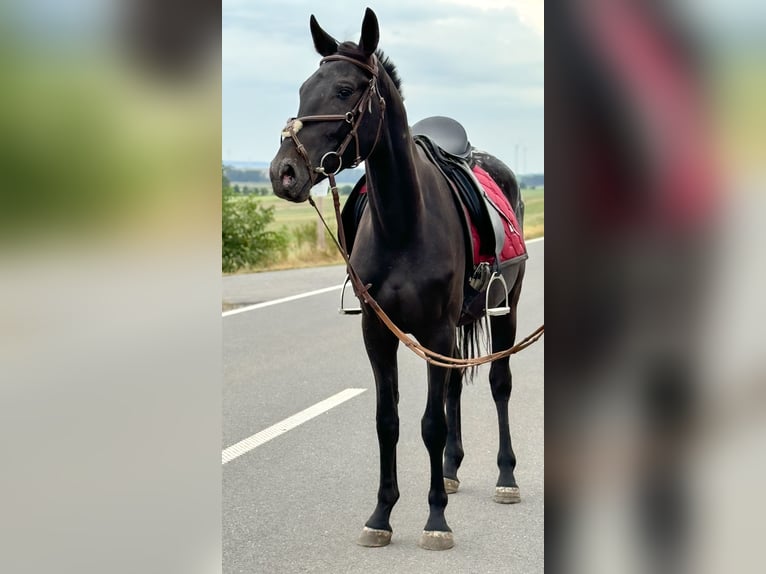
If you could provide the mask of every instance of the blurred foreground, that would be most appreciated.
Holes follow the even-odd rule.
[[[766,361],[763,354],[765,276],[763,219],[766,215],[764,140],[766,88],[762,4],[743,2],[691,3],[626,0],[578,0],[548,13],[546,74],[548,142],[548,213],[546,291],[546,569],[551,572],[604,573],[661,572],[763,572],[756,513],[766,501],[762,486],[766,480]]]

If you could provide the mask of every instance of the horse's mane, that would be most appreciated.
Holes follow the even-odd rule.
[[[395,64],[380,49],[376,49],[375,54],[380,64],[385,70],[391,79],[403,100],[402,82]],[[352,42],[344,42],[338,45],[338,54],[350,57],[358,60],[364,62],[366,58],[363,52],[359,49],[358,45]]]

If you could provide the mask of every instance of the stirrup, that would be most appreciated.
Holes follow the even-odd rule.
[[[487,284],[485,298],[485,314],[488,316],[498,316],[510,313],[510,308],[508,304],[508,291],[506,282],[502,275],[496,271],[495,271]],[[489,305],[490,289],[494,281],[499,281],[502,285],[505,298],[505,305],[503,306],[490,308]]]
[[[492,352],[492,333],[490,317],[506,315],[510,313],[510,308],[508,304],[508,293],[507,284],[502,274],[495,271],[492,275],[487,284],[485,295],[485,313],[487,333],[487,338],[490,352]],[[505,305],[497,307],[489,307],[490,290],[494,281],[499,281],[502,287],[505,298]]]
[[[344,302],[345,292],[348,285],[350,281],[350,276],[347,275],[342,288],[340,298],[340,306],[338,310],[339,314],[348,315],[356,315],[361,314],[362,310],[361,307],[344,307]]]

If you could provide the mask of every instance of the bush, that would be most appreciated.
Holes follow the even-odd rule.
[[[274,208],[265,208],[252,196],[237,196],[231,188],[226,177],[224,175],[222,189],[222,272],[233,272],[242,268],[271,262],[286,251],[288,241],[285,232],[267,231],[267,226],[274,220]]]
[[[294,243],[299,249],[305,245],[312,249],[316,249],[317,245],[317,238],[316,223],[305,223],[297,226],[291,230],[291,235]]]

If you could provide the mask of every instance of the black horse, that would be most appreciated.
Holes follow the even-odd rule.
[[[311,16],[310,27],[315,48],[323,58],[320,68],[300,86],[299,117],[288,122],[281,147],[271,164],[270,175],[275,195],[294,202],[305,202],[312,186],[329,174],[365,160],[368,204],[356,232],[350,261],[382,309],[404,331],[435,352],[455,357],[460,354],[458,321],[461,314],[467,274],[464,224],[446,179],[413,141],[400,90],[400,81],[394,65],[378,50],[379,30],[376,15],[367,8],[358,45],[351,42],[337,43]],[[420,429],[430,458],[429,515],[419,544],[426,549],[445,549],[454,546],[453,537],[444,515],[448,493],[456,492],[459,484],[457,473],[463,457],[460,420],[460,400],[464,371],[428,364],[428,398]],[[380,479],[376,506],[357,541],[363,546],[383,546],[391,542],[390,514],[399,497],[396,464],[396,447],[399,435],[397,350],[399,341],[367,305],[363,305],[362,327],[365,345],[375,378],[377,397],[376,423],[380,452]],[[508,405],[511,389],[511,375],[508,357],[492,362],[489,377],[499,421],[498,479],[494,497],[497,502],[511,503],[520,501],[514,470],[516,463],[509,430]],[[512,347],[516,333],[516,310],[524,273],[523,260],[502,271],[508,281],[510,314],[491,317],[492,351]],[[502,162],[483,152],[476,159],[501,187],[521,221],[523,207],[514,175]]]

